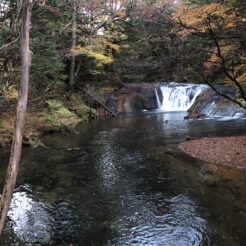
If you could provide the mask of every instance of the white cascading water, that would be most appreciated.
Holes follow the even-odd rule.
[[[162,104],[160,101],[158,93],[156,89],[155,88],[155,92],[157,103],[158,109],[161,108]]]
[[[205,85],[187,84],[183,84],[177,83],[171,82],[173,83],[168,83],[165,85],[161,85],[160,88],[163,98],[161,105],[159,109],[163,111],[187,111],[192,105],[195,101],[197,97],[203,90],[207,88],[207,86]],[[157,102],[160,101],[158,95],[157,91],[156,93],[157,98]]]

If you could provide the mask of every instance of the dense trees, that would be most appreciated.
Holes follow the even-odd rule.
[[[33,53],[33,58],[31,74],[31,80],[32,92],[45,90],[50,84],[66,83],[72,87],[79,77],[84,80],[92,81],[95,80],[108,80],[105,75],[110,68],[109,64],[112,62],[112,52],[119,47],[114,45],[114,40],[121,38],[122,33],[122,29],[119,25],[126,17],[125,12],[126,6],[124,1],[93,1],[77,0],[71,1],[60,0],[56,1],[34,1],[31,34],[31,49]],[[10,1],[15,7],[10,6],[10,2],[7,1],[1,5],[0,47],[0,59],[1,91],[3,96],[5,90],[17,83],[20,73],[19,69],[20,59],[18,54],[19,46],[19,27],[20,23],[19,14],[14,14],[20,11],[21,7],[21,1]]]
[[[92,83],[111,82],[109,83],[151,81],[159,80],[166,81],[204,81],[203,77],[196,73],[197,67],[202,68],[202,74],[211,81],[231,81],[230,74],[234,71],[236,78],[240,83],[245,80],[245,2],[240,0],[231,0],[226,2],[205,0],[189,1],[182,5],[178,1],[156,0],[152,1],[142,0],[117,0],[113,1],[105,0],[98,1],[76,0],[34,1],[31,33],[31,44],[33,55],[31,75],[31,88],[33,93],[43,92],[55,85],[66,85],[71,88],[80,87],[85,83]],[[2,97],[7,89],[14,89],[20,75],[19,63],[20,59],[18,55],[19,43],[20,10],[22,1],[18,0],[12,1],[5,0],[1,3],[0,50],[0,69],[1,89]],[[215,39],[218,43],[226,64],[222,65]]]
[[[179,1],[157,0],[91,0],[49,0],[44,1],[36,0],[33,6],[33,14],[31,32],[32,67],[31,72],[31,98],[41,98],[45,95],[53,94],[62,89],[78,90],[86,84],[113,84],[117,86],[124,82],[184,81],[201,82],[206,82],[213,87],[213,82],[223,82],[235,85],[238,92],[238,98],[229,98],[244,107],[246,74],[245,57],[245,2],[241,0],[218,1],[214,0],[199,0]],[[17,85],[20,78],[19,34],[22,0],[3,0],[0,7],[0,100],[14,100],[17,96]]]
[[[33,13],[30,37],[32,54],[32,63],[30,83],[31,88],[30,99],[36,101],[46,96],[53,95],[66,89],[79,90],[86,84],[113,84],[118,86],[123,82],[185,81],[198,82],[206,82],[212,86],[214,82],[223,82],[235,85],[238,92],[237,98],[229,98],[244,107],[245,97],[246,66],[245,61],[245,19],[246,13],[245,0],[231,0],[225,1],[213,0],[190,0],[186,1],[150,0],[35,0],[33,6]],[[20,79],[20,58],[19,54],[20,44],[20,16],[22,5],[22,0],[2,0],[0,7],[0,101],[13,103],[13,100],[17,99],[17,86]],[[44,104],[46,99],[42,100]]]
[[[136,4],[134,8],[131,9],[129,21],[125,25],[125,31],[128,38],[124,43],[129,48],[120,53],[120,55],[116,59],[116,64],[122,80],[130,82],[145,81],[151,81],[160,80],[164,81],[169,80],[177,80],[175,69],[177,69],[178,50],[177,50],[179,42],[174,31],[175,23],[172,16],[175,10],[173,5],[170,4],[165,1],[141,1]]]

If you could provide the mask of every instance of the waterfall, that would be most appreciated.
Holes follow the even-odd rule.
[[[164,111],[187,111],[192,105],[195,101],[197,97],[203,90],[207,88],[207,86],[206,85],[202,85],[178,83],[170,82],[172,83],[168,83],[165,85],[161,85],[160,88],[163,98],[161,105],[159,108],[160,109]],[[157,92],[156,90],[156,95],[158,96]],[[159,97],[157,97],[158,101]]]
[[[162,104],[160,101],[160,100],[157,90],[155,89],[156,100],[157,102],[158,108],[161,108]]]

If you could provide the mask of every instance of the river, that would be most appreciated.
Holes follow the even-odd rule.
[[[7,222],[0,246],[38,245],[124,246],[157,245],[165,246],[180,245],[221,245],[225,246],[242,245],[246,242],[246,171],[208,164],[188,156],[177,150],[177,144],[187,139],[208,136],[218,136],[244,134],[246,130],[245,120],[233,119],[225,121],[208,119],[193,121],[184,120],[184,113],[163,113],[149,112],[145,114],[128,116],[116,119],[103,120],[79,126],[74,133],[65,135],[51,135],[42,139],[49,148],[24,149],[18,180]],[[8,158],[8,154],[1,154],[0,180],[3,181]]]

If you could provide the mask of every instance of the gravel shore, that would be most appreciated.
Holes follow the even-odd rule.
[[[218,137],[204,138],[196,140],[190,140],[180,144],[179,148],[186,153],[194,157],[210,162],[225,165],[239,167],[246,169],[246,136],[233,136],[229,137]]]

